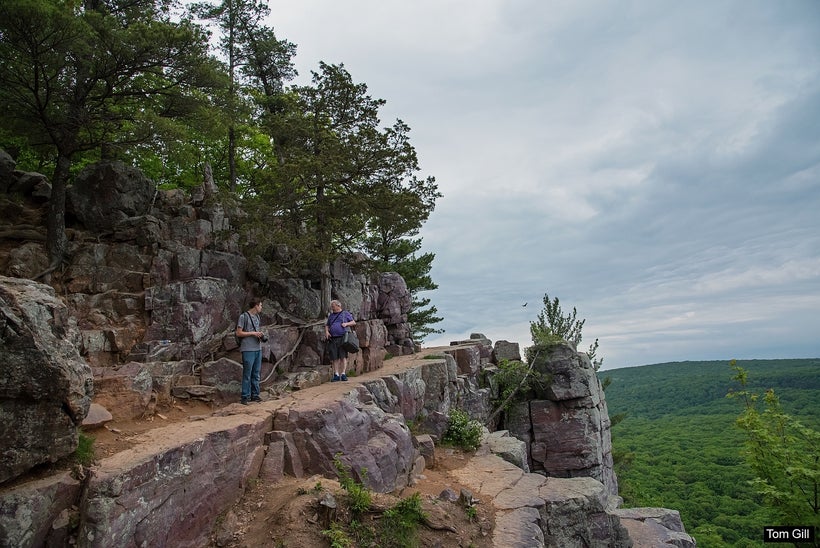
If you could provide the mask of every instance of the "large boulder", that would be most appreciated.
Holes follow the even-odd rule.
[[[413,354],[414,344],[410,337],[411,333],[407,315],[411,309],[412,301],[412,296],[404,280],[397,272],[386,272],[379,275],[376,284],[378,291],[375,303],[376,307],[375,317],[381,319],[387,328],[389,341],[393,345],[388,345],[390,351],[395,354]]]
[[[498,364],[503,360],[514,361],[521,361],[521,356],[519,343],[513,342],[509,342],[505,340],[500,340],[496,342],[492,352],[492,362]]]
[[[696,540],[686,533],[678,511],[662,508],[634,508],[632,509],[616,509],[613,513],[619,517],[622,525],[628,530],[630,537],[634,542],[636,546],[651,546],[659,548],[695,548]]]
[[[0,495],[0,547],[46,547],[71,546],[70,535],[73,525],[80,520],[80,511],[77,504],[82,492],[82,484],[68,472],[62,472],[55,475],[9,487]]]
[[[590,477],[600,481],[613,496],[618,492],[617,480],[613,468],[610,421],[602,387],[586,354],[578,352],[567,343],[540,348],[534,361],[534,370],[551,380],[547,387],[536,390],[535,398],[514,406],[505,418],[505,428],[529,444],[530,463],[534,471],[543,471],[550,476],[566,478]]]
[[[0,469],[0,483],[18,476],[39,464],[56,461],[74,452],[78,443],[78,431],[88,411],[93,393],[92,368],[79,356],[80,333],[70,312],[56,297],[53,288],[28,280],[0,277],[0,422],[0,437],[3,441]]]
[[[241,496],[249,479],[258,475],[264,453],[262,442],[265,432],[269,430],[270,419],[240,415],[160,428],[145,434],[146,443],[130,451],[119,453],[101,461],[88,478],[82,501],[82,509],[77,544],[88,548],[119,546],[204,546],[209,532],[220,515]]]
[[[24,278],[32,278],[39,273],[44,271],[48,266],[48,259],[45,251],[45,247],[39,242],[25,242],[9,252],[7,265],[5,270],[7,274],[13,277]]]
[[[96,163],[87,167],[78,174],[73,185],[68,190],[67,196],[69,200],[72,212],[88,230],[98,233],[112,231],[116,225],[127,218],[149,214],[156,192],[156,185],[139,170],[117,161]]]
[[[143,417],[152,413],[151,407],[153,391],[153,381],[151,373],[144,363],[130,362],[115,369],[104,367],[94,369],[95,402],[109,409],[117,420],[126,420]]]
[[[281,408],[274,414],[272,440],[288,440],[293,446],[291,458],[299,461],[296,467],[305,474],[335,474],[334,456],[338,455],[342,464],[350,469],[352,474],[369,488],[379,492],[387,492],[407,486],[417,455],[411,434],[400,415],[385,412],[375,404],[362,404],[358,401],[359,393],[349,393],[349,400],[307,402],[298,407]]]
[[[546,478],[538,474],[528,473],[492,454],[479,454],[467,462],[465,466],[452,472],[454,476],[470,489],[482,500],[491,499],[490,503],[496,510],[493,545],[498,546],[522,548],[536,546],[571,548],[591,547],[598,548],[630,548],[633,544],[626,529],[613,511],[618,499],[612,496],[601,483],[591,478]],[[658,546],[650,543],[644,546]]]

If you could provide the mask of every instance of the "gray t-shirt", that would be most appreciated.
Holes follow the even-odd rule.
[[[259,316],[253,315],[247,312],[243,312],[240,316],[237,325],[242,331],[251,332],[260,331],[260,321]],[[243,352],[248,351],[256,351],[261,350],[261,343],[260,339],[254,336],[241,337],[239,350]]]

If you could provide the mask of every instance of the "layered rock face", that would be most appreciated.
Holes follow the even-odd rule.
[[[274,272],[288,272],[259,256],[243,256],[230,217],[243,215],[238,211],[226,211],[216,197],[216,187],[208,179],[188,196],[181,190],[160,190],[139,171],[118,162],[105,162],[85,167],[68,190],[67,232],[70,238],[69,263],[65,273],[52,279],[72,310],[82,334],[81,354],[94,366],[115,365],[161,351],[164,358],[178,356],[202,358],[231,348],[221,347],[216,335],[231,332],[249,294],[264,298],[263,323],[269,326],[304,326],[322,318],[328,304],[320,302],[318,280],[274,276]],[[17,240],[23,244],[0,248],[0,273],[30,279],[46,268],[44,201],[35,191],[48,195],[48,181],[43,175],[14,171],[14,162],[4,151],[0,157],[0,189],[15,199],[0,199],[0,229],[10,241]],[[411,297],[403,280],[393,272],[370,277],[340,260],[331,264],[332,292],[359,321],[380,320],[389,330],[385,344],[412,348],[407,320]],[[273,258],[286,252],[265,255]]]
[[[175,398],[195,398],[222,404],[238,399],[241,359],[232,333],[250,295],[263,298],[262,326],[271,338],[263,347],[263,387],[273,392],[309,386],[326,380],[323,332],[323,309],[329,304],[320,302],[319,281],[288,276],[287,271],[257,255],[248,258],[240,252],[239,239],[229,217],[243,215],[240,211],[226,211],[217,198],[217,189],[210,178],[188,195],[181,190],[162,191],[139,171],[118,162],[105,162],[85,167],[68,190],[66,223],[69,242],[67,267],[49,278],[77,323],[79,353],[93,368],[97,403],[110,406],[115,419],[147,416]],[[379,368],[387,352],[397,355],[413,352],[407,320],[411,297],[402,278],[393,272],[370,276],[337,259],[331,266],[332,298],[339,298],[355,317],[362,350],[351,359],[350,368],[357,373]],[[0,247],[0,274],[31,279],[46,269],[45,234],[46,203],[50,190],[45,176],[17,171],[10,156],[0,150],[0,232],[5,236]],[[285,255],[282,250],[266,257]]]
[[[559,344],[544,350],[545,354],[535,360],[534,370],[550,379],[548,387],[537,393],[535,398],[515,405],[506,417],[504,427],[528,445],[532,471],[544,471],[547,476],[567,478],[576,477],[590,477],[602,482],[611,494],[618,495],[617,481],[613,468],[610,422],[603,390],[587,355],[577,352],[568,344]]]

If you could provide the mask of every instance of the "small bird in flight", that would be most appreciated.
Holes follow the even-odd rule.
[[[526,302],[521,305],[522,307],[526,307],[528,303]]]

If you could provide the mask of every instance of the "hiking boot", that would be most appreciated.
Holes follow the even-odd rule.
[[[341,380],[339,375],[338,374],[334,374],[331,380],[331,382],[337,382]]]
[[[251,398],[251,402],[256,403],[261,403],[262,401],[261,397],[257,396]]]
[[[248,400],[243,398],[243,399],[240,400],[240,404],[244,405],[248,405]]]
[[[347,378],[346,374],[342,374],[340,378],[341,381],[348,381],[348,376]]]

